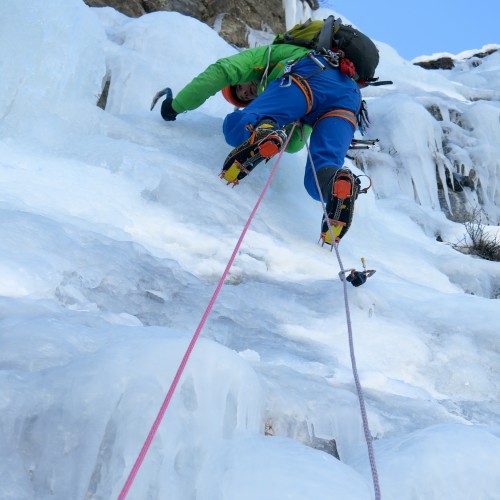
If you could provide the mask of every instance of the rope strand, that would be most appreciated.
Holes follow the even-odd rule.
[[[279,154],[267,181],[247,221],[229,260],[205,311],[184,355],[161,407],[136,460],[118,497],[118,500],[124,500],[126,497],[132,485],[146,455],[164,416],[181,377],[191,354],[227,276],[251,223],[264,196],[268,189],[278,167],[279,163],[297,123],[294,124],[283,147]]]
[[[340,274],[343,285],[343,291],[348,332],[348,337],[352,370],[358,397],[363,426],[364,435],[367,446],[373,484],[375,495],[375,500],[381,500],[380,486],[373,447],[371,433],[369,427],[363,392],[358,373],[355,355],[352,328],[348,298],[347,287],[347,282],[345,276],[345,270],[340,255],[335,237],[329,220],[317,175],[312,158],[308,142],[306,141],[308,156],[310,161],[321,203],[325,219],[332,238],[332,246],[334,247],[341,272]]]

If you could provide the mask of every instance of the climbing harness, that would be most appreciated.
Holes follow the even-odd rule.
[[[289,87],[294,82],[302,92],[306,100],[306,106],[307,106],[305,114],[308,114],[312,110],[313,102],[313,94],[307,79],[311,76],[317,72],[314,72],[304,77],[296,73],[293,73],[292,70],[294,65],[297,61],[288,62],[280,79],[279,87]]]
[[[311,77],[325,70],[332,69],[338,69],[343,73],[352,78],[355,73],[355,69],[351,62],[343,57],[343,52],[339,51],[335,52],[324,48],[319,51],[309,52],[307,55],[319,68],[305,76],[303,76],[293,73],[293,66],[299,61],[290,61],[286,66],[280,81],[280,87],[289,87],[293,81],[303,93],[306,99],[307,107],[306,115],[311,111],[313,104],[313,93],[307,80]],[[355,113],[349,110],[339,109],[332,110],[319,117],[316,121],[313,127],[322,119],[331,116],[345,119],[353,125],[354,129],[358,128],[363,137],[370,123],[366,101],[362,99],[358,112]],[[317,56],[321,56],[326,61],[327,65],[323,64]]]
[[[305,114],[308,114],[312,109],[313,104],[314,100],[312,91],[308,82],[307,83],[307,79],[297,74],[291,74],[290,79],[297,85],[304,95],[306,100],[307,109]]]
[[[316,121],[313,126],[314,127],[321,120],[328,117],[342,118],[346,120],[353,125],[353,127],[356,131],[357,122],[355,113],[351,111],[343,109],[334,109],[320,116]]]
[[[280,87],[289,87],[293,81],[304,94],[307,102],[307,110],[305,114],[307,114],[311,111],[313,103],[313,93],[307,80],[311,77],[327,69],[336,69],[340,67],[340,54],[324,49],[321,51],[313,51],[308,53],[307,57],[311,59],[319,68],[303,77],[297,73],[293,73],[293,66],[299,61],[297,60],[289,61],[286,65],[283,73],[280,79]],[[318,58],[320,54],[328,64],[328,66],[322,63]]]

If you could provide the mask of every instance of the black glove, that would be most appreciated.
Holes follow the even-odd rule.
[[[172,105],[173,97],[171,89],[168,88],[166,92],[166,97],[162,104],[161,109],[161,115],[165,121],[175,121],[178,114],[173,108]]]

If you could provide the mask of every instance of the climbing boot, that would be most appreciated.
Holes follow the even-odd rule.
[[[351,224],[354,212],[354,204],[360,190],[360,181],[348,168],[343,168],[337,170],[333,177],[329,180],[327,191],[326,209],[330,225],[331,231],[323,214],[321,229],[321,239],[323,243],[333,245],[333,241],[338,242],[347,232]]]
[[[236,148],[232,150],[226,159],[219,177],[225,180],[229,184],[235,185],[255,168],[260,163],[265,160],[266,162],[281,150],[287,138],[285,129],[272,120],[263,120],[256,126],[252,130],[250,138]]]

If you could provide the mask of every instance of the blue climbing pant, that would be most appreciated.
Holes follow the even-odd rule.
[[[349,120],[338,116],[323,116],[335,110],[347,110],[357,115],[361,102],[361,95],[356,83],[336,69],[326,69],[311,76],[319,67],[314,61],[306,57],[293,66],[293,74],[306,77],[313,96],[312,107],[308,113],[307,100],[303,92],[297,84],[289,81],[288,77],[282,77],[271,82],[264,91],[244,109],[235,111],[226,116],[223,126],[223,130],[226,142],[235,148],[248,139],[250,135],[247,125],[256,126],[263,118],[271,118],[281,126],[285,126],[299,120],[313,127],[310,139],[310,147],[312,162],[316,171],[326,167],[341,168],[355,132],[355,127]],[[309,195],[316,200],[320,200],[312,168],[311,160],[308,156],[304,177],[304,185]],[[318,57],[324,64],[328,66],[322,57]]]

